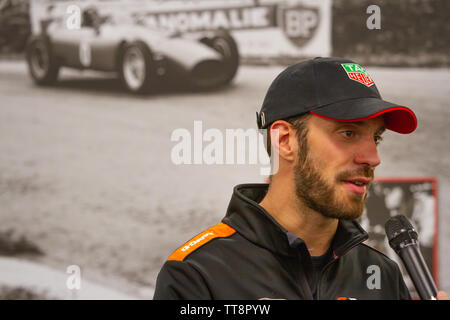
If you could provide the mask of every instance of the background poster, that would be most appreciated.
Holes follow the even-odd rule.
[[[384,226],[386,222],[389,218],[400,214],[406,216],[411,222],[419,236],[419,241],[421,252],[436,283],[438,283],[438,256],[437,254],[438,242],[437,180],[434,178],[377,178],[369,190],[369,195],[366,204],[366,208],[360,220],[361,225],[369,234],[369,239],[366,243],[387,255],[390,258],[397,261],[402,270],[405,282],[414,297],[419,297],[410,278],[399,258],[389,245]]]
[[[309,56],[328,56],[331,51],[331,1],[297,0],[286,1],[270,0],[210,0],[182,1],[168,0],[164,1],[112,0],[89,0],[84,1],[62,0],[31,1],[31,21],[33,33],[38,33],[42,30],[40,21],[50,18],[67,20],[74,14],[69,8],[73,5],[77,6],[82,10],[89,7],[94,7],[103,15],[109,15],[119,23],[132,23],[138,21],[150,28],[159,28],[173,32],[192,33],[222,28],[231,31],[239,45],[240,53],[243,58],[262,60],[267,58]]]

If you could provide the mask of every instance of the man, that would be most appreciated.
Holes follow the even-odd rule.
[[[410,109],[383,100],[368,73],[359,65],[349,60],[330,58],[316,58],[289,67],[279,74],[269,88],[258,116],[258,127],[270,130],[270,144],[279,160],[278,171],[271,176],[270,184],[249,184],[236,186],[225,217],[219,224],[199,234],[173,253],[163,267],[158,277],[154,299],[407,299],[411,299],[397,264],[381,253],[363,244],[368,235],[354,220],[360,217],[363,211],[369,186],[374,176],[374,170],[380,163],[377,147],[381,140],[383,131],[387,129],[405,134],[413,132],[417,125],[416,117]]]

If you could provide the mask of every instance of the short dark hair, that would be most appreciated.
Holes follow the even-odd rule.
[[[296,135],[299,142],[299,155],[301,163],[306,159],[307,151],[307,143],[306,143],[308,131],[307,124],[308,120],[312,115],[309,113],[305,113],[300,115],[287,118],[283,120],[289,123],[296,131]],[[266,148],[270,157],[271,155],[271,141],[270,132],[271,124],[268,129],[267,135],[267,139]],[[272,180],[272,174],[268,178],[271,183]]]

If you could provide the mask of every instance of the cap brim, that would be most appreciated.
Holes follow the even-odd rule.
[[[312,114],[325,118],[338,121],[350,122],[361,121],[377,117],[383,115],[385,120],[385,128],[399,133],[406,134],[413,132],[417,127],[417,119],[413,111],[406,107],[402,106],[376,98],[359,98],[355,99],[347,100],[320,107],[311,111]]]

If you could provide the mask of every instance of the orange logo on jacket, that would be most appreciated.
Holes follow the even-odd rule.
[[[173,260],[182,261],[191,253],[200,247],[212,240],[219,237],[227,237],[235,233],[236,230],[224,223],[219,223],[196,236],[179,248],[169,256],[168,260]]]

